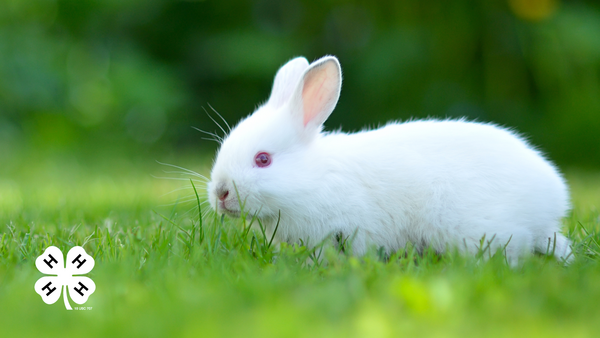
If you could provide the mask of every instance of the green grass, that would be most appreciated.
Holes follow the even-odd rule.
[[[78,336],[93,337],[122,336],[161,337],[167,336],[320,337],[458,337],[473,336],[496,337],[595,337],[600,333],[600,174],[573,172],[569,174],[575,207],[565,226],[575,244],[576,260],[568,268],[545,256],[532,256],[516,269],[507,267],[501,254],[484,261],[451,253],[440,256],[429,253],[419,257],[410,247],[384,262],[373,252],[359,259],[338,253],[334,248],[325,248],[320,261],[312,262],[310,249],[285,246],[277,256],[261,232],[247,229],[252,220],[230,220],[205,211],[200,223],[196,198],[190,182],[156,179],[150,175],[180,177],[160,172],[165,168],[152,161],[115,159],[80,163],[67,156],[58,160],[47,158],[22,159],[17,169],[0,171],[0,335],[4,337],[23,336]],[[62,299],[52,305],[44,304],[32,287],[41,276],[33,262],[49,245],[57,246],[66,253],[73,245],[82,245],[97,261],[90,276],[98,287],[86,304],[92,310],[66,311]],[[186,157],[169,161],[206,173],[210,162]],[[201,201],[204,187],[197,185]],[[163,195],[180,187],[182,191]]]

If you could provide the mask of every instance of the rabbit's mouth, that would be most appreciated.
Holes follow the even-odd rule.
[[[228,202],[227,200],[225,201],[219,201],[218,206],[218,210],[223,212],[229,216],[236,218],[239,218],[240,216],[240,212],[239,210],[231,209],[227,207]]]

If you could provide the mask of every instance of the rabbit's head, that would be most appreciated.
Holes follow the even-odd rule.
[[[269,100],[252,114],[241,121],[223,141],[217,155],[211,174],[211,181],[208,186],[208,194],[212,207],[219,212],[224,212],[232,216],[239,216],[241,209],[261,217],[275,216],[291,202],[289,191],[308,190],[320,183],[308,180],[303,173],[303,169],[315,164],[306,162],[320,161],[318,154],[311,154],[310,149],[321,136],[322,125],[334,109],[340,94],[341,84],[341,69],[336,57],[327,56],[309,64],[307,60],[301,57],[293,59],[280,68],[276,75]]]

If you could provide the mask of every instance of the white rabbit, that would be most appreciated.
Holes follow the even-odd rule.
[[[310,64],[302,57],[291,60],[278,71],[269,100],[237,125],[223,141],[215,160],[208,189],[210,203],[214,209],[235,217],[240,216],[240,203],[249,214],[256,213],[271,235],[280,216],[280,224],[274,238],[279,241],[296,242],[302,240],[311,247],[333,234],[351,239],[353,254],[363,255],[370,246],[383,247],[388,254],[403,247],[409,242],[421,250],[429,246],[439,252],[454,248],[471,254],[480,251],[482,237],[491,251],[504,248],[508,260],[513,266],[522,255],[531,252],[552,253],[561,260],[571,260],[570,242],[559,232],[562,218],[570,207],[568,189],[557,168],[523,139],[511,131],[491,124],[452,120],[426,120],[401,123],[393,122],[381,128],[354,133],[322,132],[323,123],[333,111],[341,91],[341,69],[336,57],[326,56]]]

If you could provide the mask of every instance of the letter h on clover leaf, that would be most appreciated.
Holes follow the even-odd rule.
[[[94,259],[86,253],[82,247],[78,246],[71,248],[67,254],[66,268],[63,254],[60,249],[54,246],[49,246],[42,255],[37,258],[35,263],[38,270],[43,273],[51,276],[46,276],[39,279],[34,286],[35,291],[40,295],[46,304],[54,304],[60,297],[62,291],[64,291],[63,295],[65,306],[68,310],[72,310],[67,298],[67,290],[72,300],[78,304],[84,304],[96,288],[94,283],[89,277],[79,276],[89,273],[93,268],[95,264]]]

